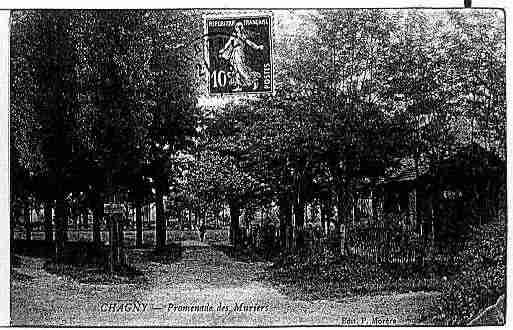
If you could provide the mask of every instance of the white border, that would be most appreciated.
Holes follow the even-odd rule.
[[[10,190],[9,167],[9,113],[8,109],[9,105],[9,69],[10,65],[9,56],[9,38],[4,37],[9,35],[9,20],[10,16],[9,11],[0,11],[0,114],[0,183],[0,216],[2,220],[0,222],[0,278],[1,282],[0,289],[0,325],[9,324],[10,320],[10,297],[9,293],[10,287],[10,220],[9,198]]]
[[[285,8],[360,8],[364,7],[373,8],[381,8],[388,7],[392,8],[409,7],[463,7],[463,0],[382,0],[378,1],[372,0],[345,0],[341,1],[325,0],[318,0],[314,2],[303,0],[262,0],[258,1],[240,0],[218,0],[214,1],[196,0],[189,0],[184,3],[173,3],[163,0],[147,0],[143,2],[115,0],[108,1],[94,0],[73,2],[60,0],[48,0],[43,2],[35,0],[4,0],[0,6],[2,9],[21,8],[101,8],[105,9],[116,8],[168,8],[172,7],[177,8],[212,8],[227,9],[244,8],[248,9],[253,8],[270,8],[274,9]],[[504,7],[508,0],[472,0],[472,7]]]

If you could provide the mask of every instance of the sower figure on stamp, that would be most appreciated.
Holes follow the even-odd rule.
[[[242,91],[242,87],[252,87],[255,91],[258,87],[258,79],[260,78],[261,74],[252,70],[246,63],[245,46],[248,45],[254,49],[262,51],[265,47],[262,45],[258,45],[247,38],[247,35],[242,22],[240,21],[235,24],[233,35],[219,52],[220,57],[229,61],[234,71],[235,75],[233,78],[232,83],[235,87],[232,91]]]

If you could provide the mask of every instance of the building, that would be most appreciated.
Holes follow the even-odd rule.
[[[360,226],[371,226],[391,221],[405,230],[442,242],[457,240],[463,236],[470,225],[484,223],[496,216],[499,210],[505,208],[506,180],[506,162],[477,144],[470,144],[451,156],[436,163],[422,160],[417,163],[412,159],[402,159],[398,167],[391,170],[388,176],[379,180],[373,185],[363,185],[359,190],[355,207],[355,225]]]

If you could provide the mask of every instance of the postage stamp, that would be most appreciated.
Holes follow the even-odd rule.
[[[250,93],[272,93],[273,89],[272,37],[272,15],[258,15],[256,16],[229,16],[205,17],[205,33],[208,37],[206,45],[209,67],[209,94]]]

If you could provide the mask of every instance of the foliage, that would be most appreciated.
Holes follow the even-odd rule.
[[[450,284],[443,292],[440,303],[435,311],[429,317],[430,322],[442,325],[465,325],[483,309],[495,303],[500,295],[505,294],[506,276],[506,238],[505,223],[501,221],[496,221],[474,229],[461,254],[460,273],[450,280]]]
[[[52,274],[63,277],[68,277],[80,283],[93,284],[102,284],[106,285],[119,284],[134,284],[141,285],[147,282],[145,277],[144,277],[142,272],[131,266],[117,266],[114,273],[110,274],[105,270],[100,268],[93,268],[66,264],[64,265],[59,265],[52,263],[45,263],[45,270]]]
[[[352,228],[349,233],[348,244],[353,250],[362,249],[365,253],[367,258],[381,262],[394,264],[407,263],[417,263],[427,256],[429,242],[416,233],[400,224],[397,217],[391,217],[385,220],[387,222],[380,224],[375,224],[363,227]]]
[[[328,250],[308,254],[298,255],[285,255],[273,265],[268,276],[269,280],[277,285],[288,294],[309,299],[318,299],[337,298],[349,296],[388,292],[438,291],[446,284],[440,277],[426,277],[423,273],[413,272],[409,274],[381,264],[356,257],[348,257],[338,258]]]
[[[326,220],[337,228],[348,222],[358,184],[380,179],[403,158],[438,162],[470,142],[477,142],[501,157],[505,156],[505,71],[504,16],[501,11],[477,10],[470,13],[453,10],[434,12],[427,10],[350,10],[277,11],[274,47],[276,90],[274,95],[247,97],[200,98],[206,82],[196,75],[202,53],[193,42],[201,36],[202,23],[199,11],[14,11],[12,17],[11,68],[13,73],[11,118],[12,134],[13,215],[25,201],[43,199],[71,199],[75,205],[102,203],[99,196],[111,190],[129,190],[131,200],[141,203],[157,202],[158,233],[165,232],[164,195],[176,200],[172,207],[188,207],[204,220],[230,204],[250,215],[256,206],[277,209],[282,234],[292,226],[292,208],[294,213],[297,236],[301,238],[305,223],[304,205],[321,204]],[[399,242],[402,249],[418,249],[418,244],[391,228],[391,242]],[[367,236],[361,233],[349,240],[365,240]],[[238,221],[239,210],[232,214]],[[165,235],[158,235],[161,244]]]
[[[79,18],[79,13],[46,11],[47,12],[34,11],[30,12],[13,13],[11,53],[11,68],[14,79],[11,86],[12,98],[12,115],[11,120],[14,138],[13,144],[17,150],[17,160],[31,173],[50,175],[50,181],[61,185],[48,190],[48,194],[53,194],[56,188],[62,190],[62,186],[69,184],[72,174],[64,169],[69,168],[78,155],[71,153],[76,140],[74,114],[78,107],[77,96],[77,75],[74,69],[79,58],[72,42],[74,32],[71,27]]]

